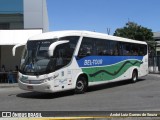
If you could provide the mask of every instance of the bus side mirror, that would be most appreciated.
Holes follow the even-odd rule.
[[[12,55],[15,56],[16,50],[17,48],[25,45],[27,43],[22,43],[24,44],[19,44],[15,45],[12,49]]]
[[[53,54],[56,47],[57,46],[61,44],[68,43],[70,41],[66,40],[62,40],[64,41],[58,41],[53,43],[49,46],[49,50],[48,53],[49,57],[51,57],[55,54]]]

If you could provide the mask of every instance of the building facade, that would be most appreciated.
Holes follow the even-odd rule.
[[[149,71],[152,73],[160,73],[160,32],[154,32],[153,35],[153,37],[156,43],[155,47],[155,51],[153,55],[152,53],[149,57]]]
[[[157,44],[156,47],[156,55],[159,56],[160,56],[160,32],[154,32],[153,35],[153,37]]]
[[[14,45],[26,43],[29,37],[39,34],[43,32],[47,32],[49,27],[48,18],[47,7],[46,0],[0,0],[0,68],[3,64],[5,67],[6,71],[13,70],[15,69],[15,66],[19,65],[20,61],[20,59],[24,46],[18,48],[16,52],[16,57],[12,56],[12,49]]]

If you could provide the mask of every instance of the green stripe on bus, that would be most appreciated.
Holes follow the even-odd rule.
[[[127,61],[126,61],[116,64],[108,66],[102,67],[82,68],[82,70],[83,72],[88,74],[89,82],[94,82],[99,81],[110,80],[115,79],[119,77],[125,73],[130,67],[134,66],[141,67],[139,66],[143,63],[142,61],[134,60],[129,60]]]

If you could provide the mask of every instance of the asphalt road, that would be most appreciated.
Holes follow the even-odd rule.
[[[52,94],[42,93],[30,92],[21,90],[17,87],[7,88],[0,88],[0,111],[138,111],[160,111],[160,75],[149,75],[141,79],[136,83],[131,83],[127,81],[124,81],[112,83],[94,87],[89,88],[87,92],[84,94],[75,94],[71,91],[56,93]]]

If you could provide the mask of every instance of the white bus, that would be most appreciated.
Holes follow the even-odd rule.
[[[132,82],[136,82],[138,78],[144,76],[148,74],[148,58],[147,43],[145,42],[139,41],[118,37],[108,35],[100,33],[85,31],[57,31],[55,32],[44,33],[30,38],[27,42],[21,61],[18,78],[19,87],[25,90],[43,92],[54,92],[63,91],[67,90],[74,89],[76,93],[84,93],[89,86],[107,83],[115,81],[126,80],[130,79]],[[13,53],[14,55],[16,47],[14,47]]]

